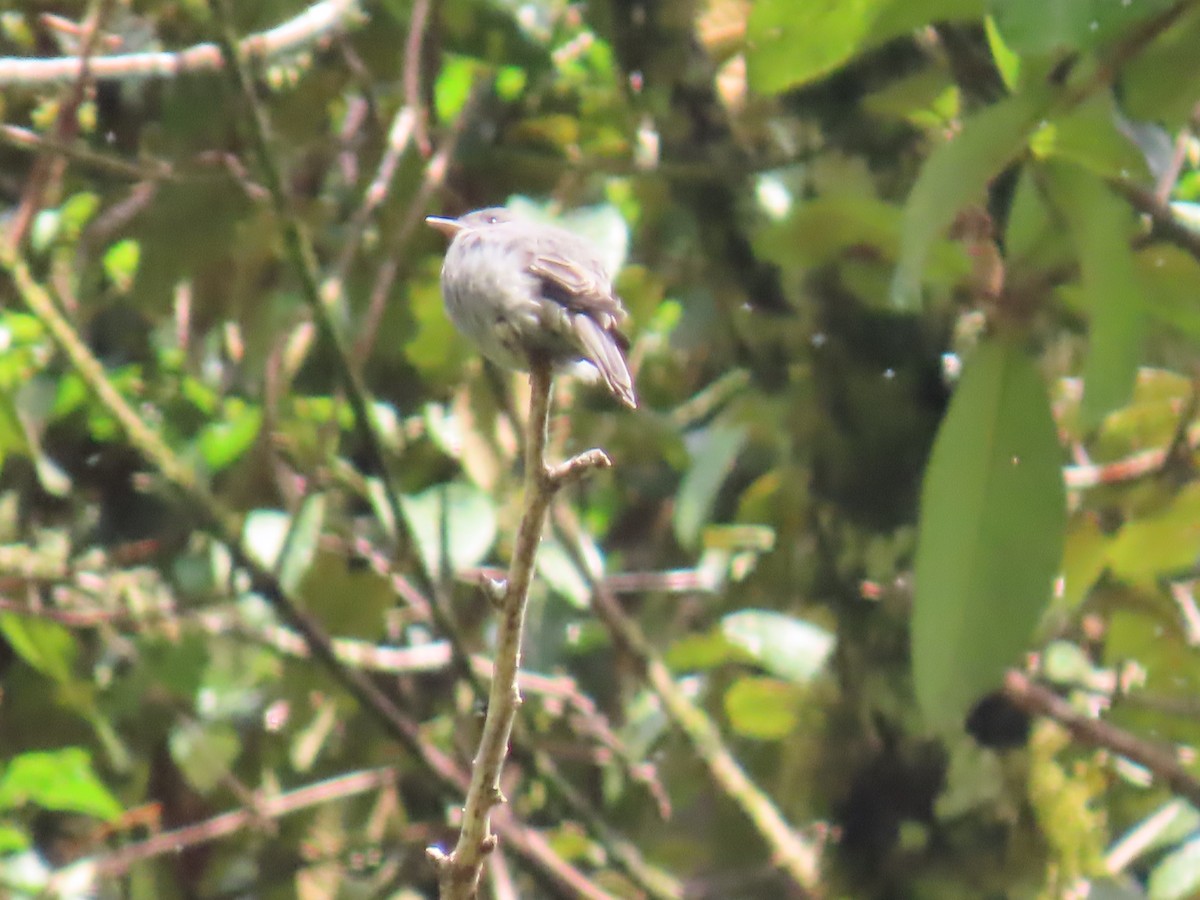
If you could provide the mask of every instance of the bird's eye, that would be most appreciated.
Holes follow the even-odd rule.
[[[495,215],[489,215],[486,220],[488,224],[495,224],[499,222],[499,217]]]

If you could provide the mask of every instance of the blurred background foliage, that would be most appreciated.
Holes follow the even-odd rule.
[[[506,565],[520,509],[519,434],[525,379],[486,367],[446,321],[437,284],[443,243],[420,219],[504,203],[583,231],[620,270],[641,408],[631,413],[580,380],[558,384],[553,453],[603,446],[616,465],[563,493],[543,545],[526,633],[524,705],[505,784],[513,819],[484,881],[489,896],[1186,898],[1200,893],[1200,817],[1193,748],[1200,744],[1200,613],[1192,590],[1200,546],[1196,342],[1200,334],[1200,4],[1183,0],[758,0],[489,0],[209,3],[200,0],[15,1],[0,12],[0,222],[5,250],[0,295],[0,890],[17,897],[413,897],[437,892],[425,847],[450,844],[479,727],[493,623],[478,583]],[[819,860],[819,877],[797,884],[652,675],[660,663]],[[45,78],[20,63],[35,58],[181,52],[232,34],[249,50],[254,107],[218,67],[181,54],[156,74]],[[134,437],[30,296],[41,284],[110,384],[220,505],[221,516]],[[277,598],[291,598],[334,638],[344,666],[367,674],[408,724],[388,725],[311,655]],[[1008,666],[1053,689],[1070,713],[1034,718],[1002,680]],[[591,609],[601,592],[641,626],[643,646]],[[372,432],[353,411],[354,382],[363,384]],[[268,123],[265,151],[255,145],[255,114]]]

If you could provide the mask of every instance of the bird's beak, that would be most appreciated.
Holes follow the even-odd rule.
[[[452,239],[456,235],[465,227],[458,219],[445,217],[433,216],[428,216],[425,220],[426,224],[440,232],[447,237]]]

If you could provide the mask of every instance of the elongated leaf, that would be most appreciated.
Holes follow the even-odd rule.
[[[450,573],[469,568],[481,562],[491,548],[495,539],[497,523],[494,504],[489,496],[472,485],[458,481],[430,488],[419,495],[402,497],[402,509],[428,572],[439,574],[445,561]],[[443,547],[448,550],[443,557]]]
[[[1185,844],[1178,849],[1166,855],[1151,873],[1148,886],[1148,893],[1151,900],[1182,900],[1193,897],[1200,888],[1200,838]]]
[[[1004,100],[968,119],[957,137],[935,149],[926,162],[909,196],[904,212],[900,255],[892,289],[893,302],[900,307],[914,308],[918,305],[921,276],[930,247],[952,223],[957,213],[968,203],[979,201],[988,182],[1022,151],[1028,136],[1046,109],[1046,96],[1040,92],[1028,92]]]
[[[1089,346],[1085,369],[1085,391],[1081,413],[1085,426],[1095,427],[1107,412],[1127,403],[1133,391],[1145,328],[1146,306],[1129,243],[1132,221],[1127,205],[1117,199],[1099,178],[1075,166],[1058,165],[1049,167],[1056,201],[1069,225],[1081,265],[1083,286],[1090,310]]]
[[[967,708],[979,696],[997,686],[1006,666],[1017,663],[1049,598],[1052,581],[1060,562],[1065,524],[1065,492],[1060,467],[1060,449],[1044,385],[1032,361],[1014,344],[998,339],[981,345],[971,358],[936,439],[924,481],[915,568],[915,601],[911,631],[916,695],[929,724],[939,727],[958,727]]]
[[[696,546],[720,488],[731,470],[747,439],[746,427],[718,425],[702,436],[702,442],[694,449],[692,466],[684,478],[677,495],[674,518],[674,529],[680,544],[689,548]]]

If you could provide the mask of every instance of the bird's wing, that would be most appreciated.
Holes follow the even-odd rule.
[[[529,272],[541,281],[546,297],[572,310],[595,316],[606,313],[617,324],[625,318],[625,310],[613,290],[611,281],[599,266],[577,264],[559,254],[551,252],[535,252],[528,266]]]

